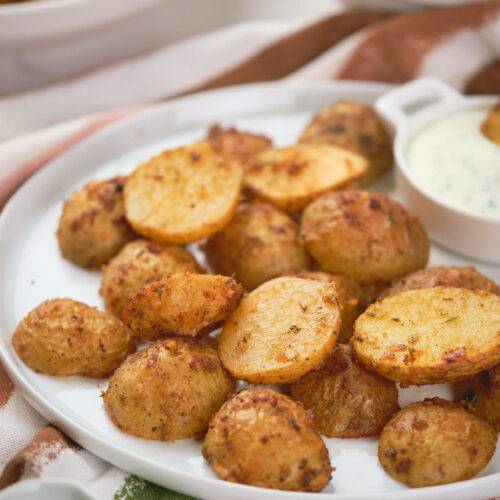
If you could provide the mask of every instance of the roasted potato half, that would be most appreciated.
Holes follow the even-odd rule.
[[[99,378],[108,376],[120,365],[127,355],[135,350],[135,342],[123,323],[108,312],[103,312],[71,299],[53,299],[43,303],[31,311],[18,325],[12,337],[12,345],[24,363],[37,372],[57,376],[80,375]]]
[[[100,294],[103,298],[106,308],[116,316],[122,318],[123,311],[136,293],[143,287],[151,283],[158,281],[168,273],[180,273],[188,271],[195,273],[200,272],[200,268],[192,255],[182,246],[170,244],[163,244],[143,239],[140,239],[126,244],[117,255],[103,269]]]
[[[294,383],[288,385],[286,390],[292,399],[301,402],[305,408],[313,411],[315,425],[319,432],[327,437],[350,438],[358,438],[378,435],[394,413],[399,410],[398,391],[395,383],[367,370],[354,359],[350,346],[340,345],[315,369],[307,373]]]
[[[220,231],[211,236],[206,243],[204,248],[209,264],[215,272],[227,275],[233,275],[248,291],[271,279],[286,273],[294,273],[309,267],[310,259],[304,246],[298,237],[299,233],[299,225],[285,213],[268,203],[241,203],[238,208],[232,220]]]
[[[369,304],[365,291],[358,283],[351,278],[341,275],[335,275],[327,272],[319,271],[302,271],[295,276],[305,279],[312,279],[329,283],[334,283],[336,288],[341,308],[341,328],[337,340],[340,343],[347,343],[352,336],[354,323],[357,318],[366,308]]]
[[[137,237],[126,219],[123,193],[126,177],[117,177],[109,180],[91,182],[82,188],[72,193],[65,203],[56,234],[61,252],[63,257],[80,266],[87,268],[98,268],[116,254],[124,245]]]
[[[406,384],[422,385],[448,382],[467,377],[500,363],[500,296],[483,291],[443,287],[404,291],[386,298],[371,305],[356,321],[352,344],[358,357],[366,367],[379,373],[386,378]]]
[[[418,403],[413,403],[394,415],[383,430],[380,438],[378,455],[383,468],[391,477],[412,487],[421,487],[445,484],[468,479],[474,476],[487,465],[495,452],[497,437],[495,430],[485,421],[467,411],[460,405],[434,397]]]
[[[237,306],[243,292],[241,285],[231,278],[220,276],[204,274],[187,273],[169,274],[159,281],[146,286],[139,290],[125,309],[123,315],[124,321],[136,336],[146,338],[153,341],[165,336],[174,335],[181,335],[194,336],[201,333],[207,333],[219,326]]]
[[[217,475],[223,480],[266,488],[295,491],[320,491],[329,483],[331,476],[331,467],[328,450],[313,426],[312,422],[303,407],[286,396],[270,389],[254,389],[242,391],[227,401],[211,420],[209,428],[204,440],[203,455]]]
[[[472,290],[478,289],[493,293],[500,294],[500,289],[496,283],[479,272],[473,267],[439,266],[420,270],[410,274],[392,283],[392,286],[383,291],[380,298],[396,294],[401,291],[435,287],[439,286],[465,288]]]
[[[238,307],[227,320],[222,331],[218,349],[221,360],[226,369],[237,378],[253,384],[269,384],[291,382],[317,366],[331,351],[335,345],[340,325],[340,306],[334,285],[327,283],[291,277],[282,277],[268,281],[243,298]]]
[[[210,127],[206,140],[210,142],[216,151],[229,158],[239,160],[245,166],[259,153],[272,147],[272,140],[266,136],[239,130],[233,127],[227,128],[221,128],[217,123]]]
[[[300,143],[312,143],[329,144],[352,151],[365,157],[368,162],[368,168],[366,172],[358,182],[363,186],[367,185],[391,168],[393,164],[392,141],[377,113],[372,106],[355,100],[337,100],[318,112],[303,133],[300,139]]]
[[[360,283],[366,284],[393,280],[411,272],[425,267],[428,259],[430,246],[427,234],[417,217],[400,204],[385,194],[358,190],[348,190],[325,194],[310,204],[304,212],[301,224],[301,231],[309,251],[325,270],[349,276]]]
[[[185,338],[175,337],[157,341],[144,350],[127,360],[112,376],[107,389],[103,396],[105,409],[111,419],[123,432],[143,438],[167,441],[201,436],[207,428],[210,418],[220,407],[235,388],[235,381],[221,366],[217,352],[203,342],[190,337]]]
[[[164,151],[136,169],[130,177],[125,188],[125,205],[127,218],[136,231],[151,239],[168,243],[188,243],[207,237],[223,227],[231,218],[235,210],[239,199],[243,173],[242,165],[238,161],[226,159],[218,153],[209,142],[203,142],[172,150]]]
[[[301,144],[278,149],[270,149],[261,153],[254,159],[252,164],[246,171],[244,181],[245,187],[258,196],[270,201],[278,207],[286,211],[293,212],[301,210],[314,199],[325,192],[343,188],[365,173],[367,166],[366,161],[360,156],[345,150],[332,146],[320,144]]]
[[[490,110],[490,111],[487,117],[484,121],[481,126],[481,131],[483,135],[492,141],[499,145],[500,145],[500,102]]]

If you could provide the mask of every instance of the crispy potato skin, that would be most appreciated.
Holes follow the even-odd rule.
[[[487,117],[484,121],[481,126],[481,130],[482,134],[495,143],[500,145],[500,102],[490,110],[490,111]]]
[[[300,139],[300,143],[317,143],[334,145],[358,153],[367,159],[369,163],[368,170],[359,181],[360,185],[366,186],[391,168],[393,164],[392,141],[373,107],[361,102],[353,100],[339,100],[320,110],[314,117],[303,133]]]
[[[357,318],[366,308],[369,304],[367,295],[361,286],[351,278],[341,275],[336,275],[322,271],[302,271],[295,276],[305,279],[311,279],[323,282],[334,283],[337,291],[338,297],[341,307],[341,328],[337,340],[338,343],[347,343],[352,336],[354,329],[354,323]]]
[[[57,376],[81,375],[98,378],[106,377],[114,371],[129,354],[135,350],[135,342],[122,322],[107,312],[103,312],[71,299],[53,299],[43,303],[31,311],[18,325],[12,337],[12,345],[24,363],[37,372]]]
[[[146,349],[127,359],[113,375],[103,397],[105,409],[111,419],[123,432],[147,439],[169,441],[201,436],[205,431],[212,416],[235,389],[235,381],[222,367],[215,350],[197,339],[174,337],[155,342]]]
[[[216,151],[229,158],[238,160],[246,167],[256,155],[272,147],[272,140],[264,135],[259,135],[239,130],[233,127],[222,129],[217,123],[210,127],[206,140],[210,142]]]
[[[406,384],[422,385],[449,382],[470,376],[482,370],[491,368],[500,362],[500,296],[483,291],[444,287],[435,287],[426,289],[404,291],[372,304],[356,321],[352,344],[356,354],[366,367],[379,373],[386,378]]]
[[[323,144],[300,144],[283,148],[267,150],[255,157],[250,167],[246,170],[244,180],[245,187],[253,194],[264,199],[268,200],[283,210],[290,212],[301,211],[314,199],[326,192],[343,188],[355,181],[366,171],[367,165],[365,160],[360,156],[337,147]]]
[[[116,254],[124,245],[137,237],[126,219],[123,193],[126,177],[117,177],[110,180],[91,182],[82,188],[72,193],[64,204],[57,232],[57,237],[62,255],[65,259],[85,268],[98,268]]]
[[[456,401],[464,401],[469,402],[478,415],[488,422],[497,432],[500,431],[500,364],[490,369],[479,373],[474,376],[474,377],[460,381],[454,383],[454,393]]]
[[[334,285],[327,283],[290,277],[280,277],[265,283],[243,298],[238,307],[227,320],[222,331],[218,349],[221,360],[225,368],[237,378],[253,384],[269,384],[291,382],[317,366],[334,348],[340,325],[340,306]]]
[[[182,246],[169,244],[163,244],[143,239],[127,243],[121,250],[103,269],[100,292],[105,304],[105,308],[116,316],[122,318],[123,311],[136,293],[143,287],[149,284],[160,280],[165,274],[172,273],[192,272],[196,273],[201,271],[194,257]]]
[[[362,284],[393,280],[411,272],[425,267],[428,259],[430,246],[427,233],[416,216],[385,194],[358,190],[346,190],[323,195],[308,206],[304,212],[301,225],[301,231],[309,251],[325,270],[335,273],[345,274]]]
[[[209,264],[216,272],[227,275],[233,275],[248,291],[271,279],[286,273],[295,273],[309,266],[310,260],[305,247],[299,239],[299,225],[286,214],[268,203],[243,203],[238,206],[235,216],[223,230],[214,234],[206,243],[204,248]]]
[[[146,286],[139,290],[125,309],[123,315],[124,321],[136,336],[146,338],[153,341],[165,336],[174,335],[181,335],[194,336],[200,333],[207,333],[216,328],[222,323],[236,307],[243,293],[242,286],[232,279],[224,276],[197,274],[185,273],[169,274],[159,281]]]
[[[124,193],[127,218],[136,231],[147,237],[157,241],[168,243],[189,243],[209,236],[223,227],[232,218],[239,199],[243,173],[242,165],[237,160],[229,160],[218,153],[208,141],[172,150],[164,151],[136,169],[127,182]]]
[[[320,491],[329,483],[331,476],[331,466],[328,450],[313,426],[310,418],[302,406],[284,395],[269,389],[253,389],[242,391],[227,401],[212,419],[204,441],[203,455],[218,476],[224,480],[266,488],[295,491]]]
[[[393,416],[383,430],[380,438],[378,455],[383,468],[391,477],[412,487],[421,487],[444,484],[465,480],[474,476],[486,466],[494,454],[498,435],[491,426],[480,418],[468,412],[460,405],[437,398],[411,404]]]
[[[292,399],[301,402],[305,408],[313,411],[315,425],[319,432],[327,437],[350,438],[358,438],[378,435],[394,413],[400,409],[398,401],[398,391],[395,383],[367,370],[356,361],[349,346],[340,345],[319,366],[288,386],[286,390]]]
[[[471,290],[478,289],[497,294],[500,294],[500,289],[494,281],[481,274],[473,267],[439,266],[420,270],[409,274],[394,282],[391,287],[387,288],[381,293],[380,298],[384,298],[402,291],[426,288],[431,288],[437,286],[464,288]]]

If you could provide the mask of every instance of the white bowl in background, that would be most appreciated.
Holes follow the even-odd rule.
[[[496,103],[498,97],[465,97],[454,89],[438,79],[430,77],[423,77],[393,90],[379,99],[376,104],[377,110],[395,131],[394,152],[396,167],[396,182],[398,193],[402,200],[420,219],[435,242],[464,255],[488,262],[500,263],[500,217],[472,213],[440,199],[417,181],[408,168],[406,158],[406,146],[416,133],[438,119],[456,111],[474,108]]]

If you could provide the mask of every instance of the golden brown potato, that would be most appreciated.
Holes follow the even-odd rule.
[[[223,129],[218,124],[214,124],[210,128],[206,139],[211,143],[215,150],[232,159],[237,159],[245,166],[259,153],[272,147],[272,140],[264,135],[258,135],[239,130],[233,127]]]
[[[497,432],[500,431],[500,365],[479,373],[473,377],[453,383],[454,387],[455,399],[458,401],[466,401],[473,407],[477,414],[489,423]]]
[[[393,416],[383,430],[380,438],[378,455],[383,468],[391,477],[412,487],[421,487],[444,484],[465,480],[474,476],[486,466],[494,454],[498,435],[491,426],[480,418],[468,412],[460,405],[438,398],[434,398],[411,404]]]
[[[243,172],[241,164],[235,160],[229,160],[218,154],[209,142],[203,142],[172,150],[164,151],[136,169],[127,182],[124,193],[127,218],[136,231],[154,240],[169,243],[188,243],[207,237],[223,227],[231,218],[236,208],[240,194]]]
[[[124,321],[136,336],[146,338],[153,341],[165,336],[174,335],[183,335],[192,336],[209,332],[219,326],[237,306],[243,292],[242,286],[232,279],[224,276],[197,274],[187,273],[168,274],[161,280],[146,286],[139,290],[125,309],[123,315]]]
[[[425,230],[416,216],[385,194],[358,190],[347,190],[323,195],[308,206],[302,217],[301,231],[309,251],[325,270],[350,276],[360,283],[366,284],[391,280],[425,267],[429,254],[429,240]]]
[[[294,273],[309,267],[310,259],[303,244],[298,240],[299,226],[293,219],[270,204],[264,203],[244,203],[239,205],[235,215],[229,224],[221,231],[213,235],[206,243],[204,249],[209,263],[215,272],[227,275],[233,275],[248,291],[271,279],[286,273]]]
[[[322,109],[317,113],[300,138],[300,143],[317,143],[334,145],[357,153],[368,159],[368,170],[359,181],[360,185],[367,185],[391,168],[393,163],[392,146],[392,141],[373,107],[362,102],[351,100],[339,100]]]
[[[326,192],[343,188],[357,179],[366,171],[367,165],[365,160],[360,156],[333,146],[318,144],[301,144],[278,149],[270,149],[258,155],[245,173],[244,184],[254,194],[270,201],[281,209],[291,212],[299,211],[303,209],[314,199]]]
[[[428,288],[439,286],[466,288],[472,291],[476,289],[498,294],[500,294],[500,289],[494,281],[481,274],[473,267],[439,266],[420,270],[410,274],[392,283],[392,286],[386,289],[381,293],[380,298],[383,298],[392,295],[401,291]]]
[[[116,316],[122,318],[123,311],[133,297],[140,289],[148,284],[158,281],[167,273],[180,273],[188,271],[195,273],[200,272],[200,268],[192,255],[183,246],[164,244],[142,239],[126,244],[122,249],[103,269],[100,293],[103,298],[106,308]]]
[[[225,403],[212,419],[204,441],[203,455],[218,476],[223,480],[266,488],[295,491],[320,491],[329,483],[331,476],[331,465],[328,451],[321,438],[314,428],[308,415],[300,404],[273,390],[261,389],[243,390]]]
[[[192,437],[199,437],[204,433],[212,416],[235,389],[235,381],[222,367],[215,350],[199,340],[189,337],[183,338],[175,337],[158,341],[134,356],[127,359],[113,375],[103,397],[105,409],[111,419],[123,432],[147,439],[170,441]]]
[[[482,134],[492,141],[500,145],[500,103],[492,108],[489,113],[487,117],[484,121],[481,126],[481,130]]]
[[[291,277],[282,277],[266,282],[241,300],[240,304],[227,320],[222,331],[219,343],[219,354],[224,367],[237,378],[253,384],[269,384],[291,382],[317,366],[334,348],[340,325],[340,307],[334,285],[327,283]]]
[[[305,279],[312,279],[329,283],[334,283],[337,291],[338,297],[341,307],[341,328],[337,340],[338,343],[347,343],[352,336],[353,332],[354,323],[358,316],[365,310],[368,305],[366,293],[360,285],[352,279],[346,276],[340,275],[334,275],[330,273],[321,271],[302,271],[295,276]]]
[[[137,237],[126,219],[123,195],[123,191],[126,180],[124,177],[117,177],[111,180],[91,182],[82,188],[72,193],[64,204],[57,232],[59,246],[63,257],[78,265],[87,268],[97,268],[104,264],[111,258],[127,243]]]
[[[309,372],[285,389],[291,398],[302,403],[305,408],[313,411],[315,425],[319,432],[329,437],[348,438],[358,438],[378,435],[394,413],[399,410],[398,391],[395,383],[367,370],[356,361],[349,346],[341,345],[315,369]]]
[[[37,372],[58,376],[80,375],[99,378],[108,376],[118,367],[128,354],[135,350],[135,342],[122,322],[107,312],[103,312],[71,299],[53,299],[43,303],[31,311],[18,325],[12,337],[12,345],[24,363]]]
[[[356,321],[352,344],[359,359],[369,368],[392,380],[407,384],[423,385],[448,382],[467,377],[500,363],[500,296],[484,291],[442,287],[404,291],[372,304]]]

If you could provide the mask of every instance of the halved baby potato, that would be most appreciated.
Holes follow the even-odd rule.
[[[467,377],[500,363],[500,296],[483,291],[444,287],[436,287],[401,292],[372,304],[356,321],[352,344],[357,356],[366,367],[389,379],[403,383],[417,385],[443,383]]]
[[[254,194],[270,201],[281,209],[292,212],[302,210],[314,199],[325,192],[340,189],[344,187],[365,173],[367,166],[366,161],[360,156],[334,146],[319,144],[301,144],[278,149],[270,149],[259,154],[245,173],[244,184]]]
[[[237,206],[243,174],[242,166],[238,161],[225,158],[218,153],[209,142],[201,142],[185,147],[164,151],[136,169],[130,177],[125,188],[125,205],[127,218],[136,231],[152,239],[168,243],[188,243],[204,238],[222,228],[231,218]]]
[[[331,351],[335,345],[340,326],[340,306],[334,284],[291,277],[282,277],[268,281],[243,298],[238,307],[227,320],[221,334],[218,349],[221,360],[226,369],[237,378],[253,384],[270,384],[288,382],[295,380],[318,365]]]
[[[493,107],[490,111],[488,115],[481,125],[481,131],[483,135],[495,143],[500,145],[500,103]]]
[[[169,274],[159,281],[146,286],[139,290],[125,309],[123,315],[126,324],[136,336],[146,338],[153,341],[165,336],[176,335],[194,336],[201,333],[207,333],[218,327],[223,320],[235,309],[244,290],[236,281],[229,277],[203,274],[187,273]]]

